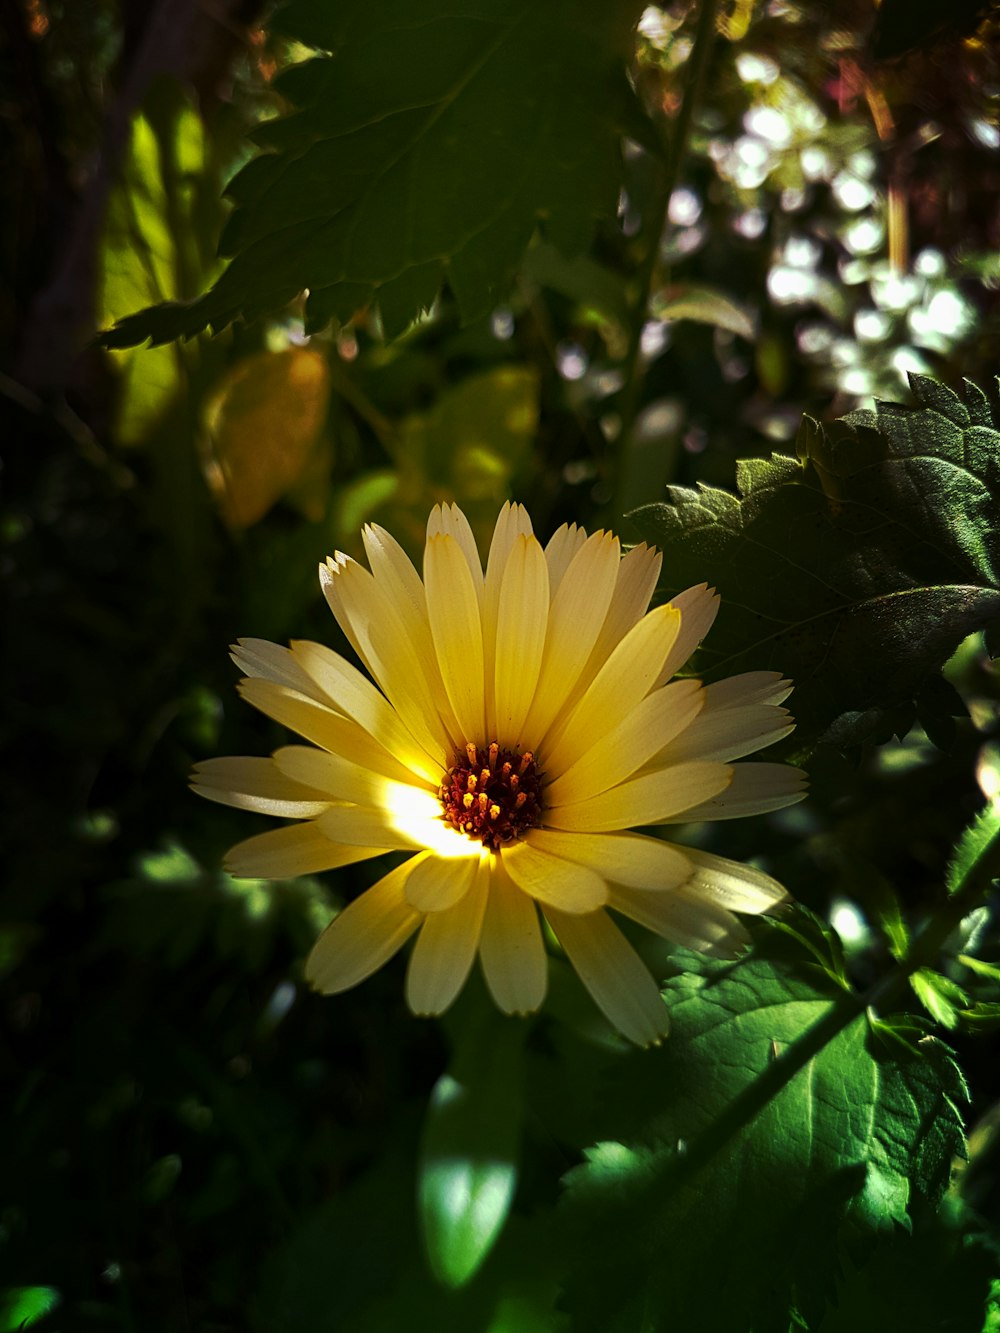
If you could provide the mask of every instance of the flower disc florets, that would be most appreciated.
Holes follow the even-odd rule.
[[[542,807],[540,793],[542,772],[537,768],[533,754],[500,747],[496,742],[480,748],[469,742],[464,753],[458,753],[439,790],[445,821],[467,836],[480,839],[486,847],[494,851],[522,837],[528,830],[541,824]]]

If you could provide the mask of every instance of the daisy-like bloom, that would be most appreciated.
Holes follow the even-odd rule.
[[[415,934],[406,983],[408,1005],[417,1014],[443,1013],[463,987],[477,953],[488,986],[501,1011],[527,1014],[542,1005],[547,983],[546,945],[539,910],[599,1007],[625,1036],[644,1046],[667,1034],[667,1010],[654,980],[607,910],[622,914],[674,942],[709,952],[730,953],[749,938],[734,912],[765,913],[787,898],[780,884],[755,869],[629,829],[640,826],[732,818],[786,807],[804,795],[804,774],[784,764],[733,762],[785,736],[793,726],[781,704],[792,687],[775,672],[754,671],[706,686],[695,679],[674,679],[713,623],[719,598],[702,584],[649,611],[661,555],[641,544],[622,557],[617,537],[564,525],[542,549],[524,507],[506,505],[500,513],[484,571],[469,524],[457,506],[436,506],[429,518],[422,579],[395,539],[374,525],[363,532],[370,569],[339,553],[319,569],[322,588],[335,617],[369,675],[323,645],[242,640],[234,651],[245,699],[310,743],[280,748],[273,756],[209,759],[194,771],[195,790],[225,804],[297,821],[241,842],[228,853],[227,868],[238,876],[281,878],[330,869],[395,851],[412,854],[344,909],[318,940],[306,964],[307,977],[321,992],[340,992],[372,974]]]

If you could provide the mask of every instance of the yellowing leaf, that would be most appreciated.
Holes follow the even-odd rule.
[[[304,507],[309,518],[321,517],[331,462],[329,441],[321,437],[330,393],[329,369],[324,355],[310,348],[293,347],[281,352],[264,352],[244,359],[224,378],[208,409],[206,425],[208,434],[206,474],[225,521],[231,528],[245,528],[259,521],[279,499],[309,481],[310,494]]]

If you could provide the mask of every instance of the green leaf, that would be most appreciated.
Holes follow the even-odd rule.
[[[786,1333],[792,1300],[810,1322],[822,1309],[838,1273],[837,1249],[842,1236],[862,1247],[873,1237],[909,1227],[914,1214],[935,1207],[946,1187],[952,1158],[964,1146],[958,1105],[966,1096],[960,1074],[943,1047],[927,1037],[915,1048],[878,1038],[862,1016],[841,1029],[698,1172],[684,1176],[684,1163],[729,1106],[808,1030],[848,1000],[838,984],[818,969],[791,963],[785,936],[733,966],[690,959],[697,971],[672,979],[666,989],[674,1030],[662,1048],[623,1060],[608,1088],[608,1126],[620,1141],[600,1145],[568,1176],[562,1229],[573,1267],[566,1291],[577,1331],[687,1329]]]
[[[745,310],[725,294],[713,288],[681,284],[672,287],[653,300],[652,309],[655,316],[662,320],[676,321],[685,319],[707,324],[736,334],[751,342],[756,339],[756,323]]]
[[[860,1333],[864,1330],[897,1329],[913,1333],[980,1333],[996,1258],[990,1247],[978,1238],[963,1244],[962,1233],[942,1219],[933,1219],[912,1235],[902,1230],[881,1234],[867,1251],[846,1258],[831,1304],[818,1323],[808,1325],[812,1333]]]
[[[959,1019],[959,1008],[969,1004],[969,998],[959,986],[948,978],[929,968],[920,968],[910,976],[910,983],[916,996],[935,1020],[949,1029],[957,1026]]]
[[[990,963],[966,954],[958,954],[957,961],[979,975],[995,981],[1000,981],[1000,965]]]
[[[212,182],[202,122],[179,85],[163,83],[156,87],[141,112],[133,118],[119,178],[110,197],[99,257],[98,318],[106,325],[154,301],[178,301],[192,296],[214,270],[198,250],[200,196]],[[120,373],[116,426],[117,437],[124,444],[140,444],[186,381],[185,359],[180,347],[156,347],[115,353]]]
[[[462,1287],[475,1275],[500,1235],[509,1211],[517,1180],[523,1106],[522,1049],[528,1027],[523,1021],[502,1017],[484,997],[472,1010],[459,1036],[451,1068],[439,1079],[431,1095],[420,1158],[418,1196],[423,1233],[432,1270],[439,1281],[450,1287]]]
[[[433,302],[446,279],[466,321],[488,312],[508,283],[537,227],[566,254],[583,250],[598,216],[613,217],[620,190],[620,133],[635,106],[623,74],[641,5],[632,0],[551,0],[539,5],[514,0],[427,0],[417,20],[407,0],[372,5],[361,0],[294,0],[275,17],[285,33],[326,53],[288,69],[277,88],[298,110],[258,126],[253,136],[265,151],[240,172],[228,189],[236,204],[220,245],[232,262],[213,288],[192,305],[162,304],[120,322],[104,339],[110,347],[169,340],[277,309],[308,288],[307,323],[315,329],[332,317],[345,319],[375,297],[387,336],[394,337]]]
[[[976,817],[972,824],[965,829],[954,849],[946,871],[946,881],[949,893],[956,892],[989,850],[1000,833],[1000,802],[990,802]]]
[[[875,413],[858,412],[825,428],[806,418],[798,437],[798,458],[777,455],[738,463],[739,498],[719,489],[671,487],[668,502],[641,508],[631,516],[641,536],[662,548],[670,582],[666,594],[708,580],[723,596],[719,617],[696,662],[710,680],[749,669],[778,669],[797,684],[792,706],[799,727],[784,751],[805,752],[821,735],[847,748],[879,735],[891,710],[929,704],[925,686],[969,633],[986,627],[1000,615],[1000,466],[1000,415],[981,390],[967,383],[964,402],[941,384],[916,375],[910,379],[918,407],[879,403]]]
[[[0,1293],[0,1333],[10,1333],[31,1327],[60,1304],[60,1295],[54,1288],[43,1286],[9,1288]]]

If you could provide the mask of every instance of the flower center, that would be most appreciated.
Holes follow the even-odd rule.
[[[485,748],[469,742],[464,753],[458,752],[439,789],[445,821],[469,837],[478,838],[492,851],[521,837],[531,828],[541,824],[542,805],[540,795],[542,773],[537,767],[532,753],[501,748],[495,741]]]

